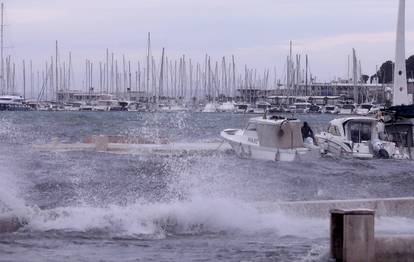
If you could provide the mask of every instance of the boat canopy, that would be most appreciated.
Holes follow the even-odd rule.
[[[260,146],[267,147],[284,149],[303,148],[303,140],[301,132],[302,123],[300,120],[292,119],[279,119],[275,120],[267,119],[252,119],[251,123],[255,123]]]

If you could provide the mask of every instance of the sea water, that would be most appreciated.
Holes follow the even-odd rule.
[[[251,115],[187,113],[85,112],[3,112],[0,117],[0,213],[8,212],[25,218],[27,224],[16,233],[0,235],[0,261],[327,261],[329,246],[329,217],[319,219],[289,216],[279,212],[259,212],[254,203],[271,204],[277,201],[289,201],[402,197],[414,196],[414,163],[409,161],[333,159],[319,156],[293,163],[280,163],[240,159],[230,152],[212,152],[208,154],[185,154],[180,156],[150,155],[117,155],[100,152],[39,152],[31,146],[49,142],[54,138],[70,143],[80,142],[92,135],[112,135],[137,136],[156,141],[160,139],[176,142],[220,142],[219,132],[224,129],[244,127]],[[414,220],[400,218],[378,219],[377,231],[383,233],[414,233]],[[324,130],[333,116],[325,115],[300,115],[301,120],[309,122],[315,132]]]

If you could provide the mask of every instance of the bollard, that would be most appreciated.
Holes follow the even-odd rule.
[[[331,210],[331,257],[337,261],[350,262],[358,262],[362,261],[367,262],[373,262],[375,258],[374,220],[375,211],[369,210]]]
[[[108,136],[104,136],[103,135],[99,136],[94,136],[95,149],[98,151],[106,151],[108,150],[108,146],[109,140]]]

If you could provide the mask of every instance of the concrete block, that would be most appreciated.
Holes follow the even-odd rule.
[[[375,211],[370,210],[359,210],[331,210],[331,256],[338,261],[351,262],[358,262],[362,261],[369,262],[374,262],[375,256],[374,222]]]

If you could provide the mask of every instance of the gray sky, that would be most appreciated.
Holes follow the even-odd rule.
[[[353,47],[357,49],[357,54],[362,63],[363,73],[373,74],[375,70],[375,66],[388,59],[393,59],[398,0],[258,0],[254,1],[236,0],[82,0],[6,0],[6,44],[12,48],[6,50],[19,59],[32,59],[38,64],[42,64],[54,53],[54,41],[59,39],[62,57],[70,50],[79,63],[85,58],[104,60],[106,47],[120,56],[125,53],[130,59],[142,59],[145,54],[147,31],[152,33],[153,54],[159,58],[162,46],[166,48],[167,55],[173,58],[185,54],[201,62],[206,53],[217,59],[235,54],[238,66],[246,64],[259,69],[276,67],[281,75],[288,52],[288,44],[291,39],[294,43],[294,51],[303,55],[307,53],[310,58],[311,71],[321,80],[329,80],[336,76],[345,77],[347,73],[347,57]],[[414,2],[407,0],[407,56],[414,53],[414,15]]]

